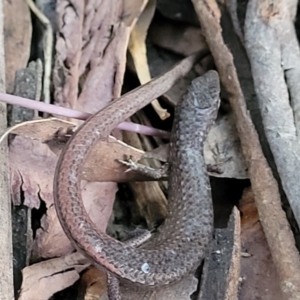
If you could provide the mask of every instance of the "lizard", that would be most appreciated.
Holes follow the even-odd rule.
[[[169,161],[170,167],[168,216],[157,234],[152,235],[147,241],[137,248],[129,243],[123,243],[114,239],[102,232],[92,223],[85,210],[82,203],[80,189],[80,176],[83,164],[91,149],[99,139],[105,139],[116,125],[150,102],[143,94],[139,96],[143,99],[136,99],[129,92],[129,98],[134,101],[129,102],[123,96],[92,116],[79,128],[71,138],[60,156],[55,172],[54,187],[54,201],[56,210],[63,229],[76,248],[92,261],[96,266],[107,271],[111,275],[136,285],[150,287],[162,286],[179,280],[184,276],[197,268],[203,258],[212,237],[213,227],[213,213],[210,186],[203,155],[203,143],[210,127],[216,118],[219,105],[219,79],[216,71],[210,71],[201,77],[194,79],[186,95],[176,109],[170,145]]]

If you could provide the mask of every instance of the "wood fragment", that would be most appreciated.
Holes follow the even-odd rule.
[[[215,230],[214,239],[212,245],[212,249],[209,257],[205,260],[201,282],[200,293],[197,300],[237,300],[237,297],[239,285],[240,261],[241,253],[240,228],[240,213],[236,207],[234,207],[231,214],[227,227],[221,229],[219,228]]]

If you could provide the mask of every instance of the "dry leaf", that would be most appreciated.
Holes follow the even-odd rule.
[[[89,264],[85,258],[79,253],[74,253],[67,256],[57,258],[32,265],[23,269],[23,279],[22,286],[20,291],[19,300],[47,300],[55,293],[62,290],[75,283],[79,278],[79,273],[86,268]]]

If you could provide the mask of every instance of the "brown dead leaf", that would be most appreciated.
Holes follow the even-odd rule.
[[[47,300],[55,293],[62,290],[75,283],[79,278],[79,273],[87,267],[89,263],[80,253],[74,253],[67,256],[57,258],[32,265],[23,269],[23,279],[22,286],[20,291],[19,300]]]

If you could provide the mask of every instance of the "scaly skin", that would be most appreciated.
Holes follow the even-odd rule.
[[[55,205],[62,227],[76,248],[91,260],[94,264],[118,277],[143,286],[162,286],[178,280],[198,267],[211,240],[213,228],[213,213],[210,186],[203,155],[203,143],[210,128],[216,117],[219,104],[219,79],[216,71],[210,71],[204,75],[194,80],[181,104],[177,107],[171,139],[169,159],[170,168],[169,183],[169,213],[165,223],[159,228],[159,233],[152,236],[148,241],[138,248],[125,244],[114,239],[97,229],[88,216],[83,206],[81,197],[80,180],[83,165],[89,153],[98,140],[105,139],[116,125],[127,118],[149,102],[149,95],[141,94],[139,98],[130,99],[132,95],[118,99],[86,121],[71,138],[60,157],[57,166],[54,184],[54,193]],[[179,66],[177,72],[183,74],[188,71]],[[152,99],[156,97],[155,93],[160,94],[161,90],[155,92],[152,87]]]

